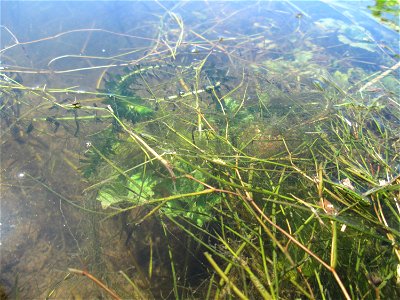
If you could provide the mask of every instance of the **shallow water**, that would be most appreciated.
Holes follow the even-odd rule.
[[[322,118],[329,104],[321,95],[325,83],[322,78],[330,77],[346,91],[364,86],[363,78],[393,66],[398,58],[398,34],[373,20],[363,2],[362,10],[357,3],[335,4],[316,2],[112,2],[21,2],[1,1],[1,56],[2,72],[25,87],[2,93],[1,148],[1,234],[0,238],[1,264],[0,283],[10,299],[52,298],[57,299],[101,299],[110,297],[88,279],[69,273],[68,268],[87,270],[98,276],[111,287],[127,297],[134,295],[131,286],[118,271],[122,270],[137,282],[143,294],[132,298],[171,297],[170,273],[167,253],[156,253],[152,277],[141,274],[148,266],[150,246],[162,244],[163,228],[153,219],[146,220],[138,230],[131,222],[132,215],[122,215],[104,220],[106,213],[96,200],[96,189],[86,189],[99,180],[84,178],[81,173],[82,162],[95,133],[112,125],[109,117],[100,110],[96,118],[94,107],[105,108],[104,95],[97,95],[104,87],[105,73],[124,75],[124,68],[154,68],[145,82],[135,86],[137,94],[153,103],[160,99],[178,104],[191,97],[181,96],[219,83],[223,94],[238,87],[250,109],[255,97],[267,97],[269,115],[265,124],[255,124],[249,131],[261,131],[270,137],[295,128],[301,124]],[[192,283],[203,280],[202,262],[193,262],[190,277]],[[207,62],[199,78],[191,66],[206,58]],[[265,143],[254,144],[254,151],[264,155],[270,153]],[[76,103],[92,109],[65,110],[60,105]],[[206,92],[198,94],[214,110],[215,99]],[[168,152],[168,144],[158,150]],[[239,135],[238,143],[247,138]],[[131,213],[142,215],[140,210]],[[78,117],[89,117],[86,121]]]

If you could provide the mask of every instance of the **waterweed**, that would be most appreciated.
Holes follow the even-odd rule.
[[[270,33],[281,30],[278,21],[270,17],[271,31],[257,25],[255,35],[235,35],[222,39],[205,36],[210,24],[203,31],[188,27],[176,12],[166,11],[157,25],[160,34],[146,50],[135,61],[115,62],[113,57],[97,79],[96,91],[84,91],[80,88],[49,88],[45,86],[32,87],[4,79],[2,85],[23,103],[29,97],[40,100],[37,107],[30,106],[16,117],[12,106],[4,105],[2,110],[13,124],[26,129],[31,122],[35,126],[29,133],[34,139],[46,134],[52,138],[64,131],[71,136],[92,142],[80,155],[62,150],[61,161],[83,175],[88,185],[85,191],[101,208],[85,210],[111,219],[118,215],[129,227],[128,249],[139,248],[148,254],[142,263],[133,263],[141,278],[171,278],[155,268],[162,260],[173,277],[168,288],[175,298],[190,298],[195,291],[200,298],[258,297],[267,299],[292,298],[341,298],[396,297],[398,274],[399,207],[398,200],[399,106],[392,93],[398,81],[391,74],[397,70],[387,57],[378,62],[388,67],[384,72],[374,69],[372,73],[351,64],[356,51],[377,50],[376,44],[354,43],[354,36],[340,39],[351,55],[343,65],[333,55],[327,64],[321,64],[320,50],[322,46],[299,31],[326,33],[309,20],[292,16],[297,28],[284,41],[274,42]],[[346,36],[350,25],[325,19],[320,23]],[[153,231],[140,236],[146,223],[159,225],[162,238],[153,236]],[[124,276],[135,291],[139,290],[132,272]],[[36,182],[64,200],[50,185],[35,177]],[[90,228],[100,236],[108,231],[98,229],[99,222]],[[53,75],[76,72],[72,70],[51,70]],[[68,57],[51,58],[50,66]],[[72,106],[78,102],[82,105],[78,110]],[[190,277],[194,268],[197,280]],[[276,60],[277,53],[287,54]],[[216,18],[210,26],[220,24]],[[109,281],[118,276],[112,272]],[[70,202],[80,208],[82,203]],[[200,51],[191,52],[193,45]],[[117,288],[121,295],[129,294]],[[45,156],[38,152],[39,161]]]

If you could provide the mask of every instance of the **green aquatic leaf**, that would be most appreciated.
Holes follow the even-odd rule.
[[[343,87],[343,88],[348,86],[349,75],[345,73],[343,73],[339,71],[336,71],[332,74],[335,81],[338,86]]]
[[[152,108],[148,107],[141,99],[135,96],[131,96],[129,97],[117,95],[109,96],[105,103],[109,104],[118,117],[127,119],[133,122],[136,122],[144,118],[151,116],[154,112]]]
[[[154,189],[160,179],[153,174],[147,174],[143,175],[142,171],[137,171],[128,177],[118,174],[113,181],[102,186],[98,192],[97,199],[101,204],[101,206],[105,209],[111,206],[126,202],[137,204],[144,204],[151,198],[156,197]],[[182,217],[187,219],[198,226],[202,226],[213,218],[213,206],[220,204],[220,196],[213,194],[203,195],[183,198],[167,202],[160,211],[166,215],[174,217]],[[176,179],[177,191],[170,191],[171,194],[181,194],[199,192],[204,190],[204,186],[198,182],[184,177]],[[184,166],[183,168],[195,178],[199,181],[204,182],[207,180],[202,173]],[[129,151],[122,143],[117,143],[113,151],[117,156],[122,151]],[[113,175],[108,171],[108,177],[112,179]]]
[[[400,28],[398,20],[400,13],[400,4],[398,0],[375,0],[375,6],[367,6],[371,11],[372,15],[376,18],[382,23],[399,32]]]
[[[151,176],[146,176],[143,180],[143,176],[142,172],[138,171],[131,176],[129,180],[123,176],[118,176],[116,180],[112,183],[104,186],[100,189],[97,196],[97,200],[101,202],[102,208],[108,208],[109,206],[123,202],[129,202],[137,204],[142,203],[152,197],[154,194],[153,190],[152,190],[156,183],[155,179]]]
[[[202,196],[185,198],[185,200],[178,200],[170,201],[163,207],[162,211],[167,215],[173,217],[183,217],[189,220],[198,226],[202,226],[213,219],[213,206],[220,204],[220,198],[216,195],[200,195]]]
[[[111,189],[104,188],[98,192],[97,200],[101,203],[102,208],[105,209],[112,205],[117,203],[122,202],[121,198],[117,196],[117,193]]]
[[[137,172],[132,176],[130,178],[131,180],[127,182],[127,188],[129,189],[128,196],[128,197],[133,199],[137,199],[141,200],[139,198],[143,199],[143,196],[147,199],[152,197],[154,194],[153,190],[152,190],[156,183],[156,182],[153,177],[149,176],[145,177],[143,181],[143,175],[141,172]]]
[[[124,198],[127,194],[127,190],[121,179],[118,179],[117,181],[112,184],[106,185],[101,188],[98,192],[98,194],[96,199],[100,202],[103,209],[105,209],[112,205],[123,202]]]
[[[162,212],[167,215],[173,217],[182,217],[199,226],[202,226],[213,219],[213,207],[220,203],[220,197],[216,194],[207,194],[198,196],[188,197],[167,202],[165,206],[162,208]],[[176,186],[177,190],[175,194],[181,194],[197,192],[204,190],[204,186],[196,181],[184,177],[176,180]],[[204,182],[206,181],[202,173],[196,170],[191,172],[187,166],[182,167],[187,170],[190,174],[198,180]]]
[[[136,83],[137,78],[142,71],[146,73],[146,70],[153,70],[154,67],[141,70],[137,69],[126,69],[124,75],[116,74],[118,75],[108,74],[108,78],[104,80],[105,89],[100,90],[108,95],[103,103],[110,105],[113,110],[119,118],[127,119],[135,123],[136,122],[151,115],[154,111],[146,102],[146,101],[136,94],[134,87]]]
[[[224,99],[225,103],[225,106],[230,113],[232,113],[236,111],[240,104],[234,99],[232,97],[228,97]]]

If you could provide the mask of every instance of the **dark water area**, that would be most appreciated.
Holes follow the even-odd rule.
[[[361,183],[368,176],[364,173],[354,185],[359,184],[363,201],[383,178],[387,184],[397,184],[400,165],[397,152],[400,121],[398,93],[399,67],[399,33],[374,19],[367,7],[375,4],[371,1],[337,2],[293,1],[2,1],[0,34],[1,88],[0,285],[2,299],[205,299],[209,297],[232,299],[238,296],[229,289],[214,292],[211,277],[211,264],[202,253],[223,248],[218,236],[226,236],[224,222],[214,214],[229,215],[228,208],[218,208],[221,200],[206,191],[212,184],[224,191],[223,182],[233,187],[225,195],[245,195],[237,189],[251,186],[252,176],[222,181],[227,166],[244,168],[246,174],[253,168],[255,159],[248,159],[249,167],[237,162],[237,157],[255,157],[276,162],[274,167],[296,171],[288,148],[293,147],[293,156],[302,146],[303,136],[326,132],[326,127],[312,127],[336,114],[351,135],[355,135],[354,123],[366,121],[365,131],[392,143],[390,149],[378,153],[386,160],[379,168],[369,161],[355,164],[357,171],[339,171],[325,181],[333,185],[358,172],[364,165],[373,170],[371,178]],[[266,172],[253,177],[255,188],[245,191],[260,200],[280,189],[272,181],[282,182],[286,176],[273,178]],[[293,183],[276,202],[288,200],[301,187],[300,197],[313,198],[298,178],[317,167],[311,163],[298,177],[287,179]],[[379,107],[379,116],[358,120],[354,114],[337,111],[351,105],[368,110],[368,117]],[[396,299],[394,280],[400,281],[400,274],[392,263],[386,299]],[[169,201],[174,194],[194,200],[192,193],[200,197],[192,212],[184,203]],[[376,291],[369,275],[362,279],[369,300]],[[385,225],[393,228],[394,244],[398,243],[398,215]],[[223,258],[233,254],[224,249],[217,263],[230,262],[244,266],[240,261]],[[294,297],[290,291],[295,285],[282,285],[281,299]],[[327,178],[340,163],[325,159]],[[338,286],[326,284],[327,297],[335,300]],[[390,244],[391,239],[382,228],[376,230],[383,236],[381,243]],[[356,218],[343,216],[344,224],[355,227]],[[295,283],[289,269],[284,269],[282,278]],[[257,289],[245,288],[251,299],[258,299]],[[189,237],[202,236],[206,231],[213,234],[200,241]],[[201,172],[213,163],[209,178]],[[229,231],[234,236],[246,236],[244,227],[242,232]],[[399,209],[398,202],[387,210],[391,212]],[[144,205],[144,200],[155,200],[151,206]],[[384,135],[385,127],[395,137]],[[111,292],[100,286],[99,281],[109,287]],[[193,227],[188,236],[184,229]],[[298,156],[296,163],[307,159]],[[301,201],[295,204],[310,208]],[[305,292],[303,298],[314,298]],[[354,291],[355,299],[362,294]],[[249,235],[247,240],[258,239]]]

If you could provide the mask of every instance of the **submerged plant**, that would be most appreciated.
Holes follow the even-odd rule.
[[[132,70],[126,67],[124,75],[109,75],[109,78],[105,82],[103,91],[109,95],[104,102],[110,106],[118,117],[129,120],[134,123],[153,114],[153,109],[148,106],[135,92],[133,86],[142,70],[138,69]]]
[[[62,150],[62,159],[85,179],[85,193],[101,208],[94,212],[79,201],[68,201],[75,207],[113,221],[100,230],[100,226],[90,226],[100,235],[117,237],[112,242],[118,244],[120,225],[128,238],[107,255],[114,257],[130,253],[123,276],[137,295],[143,295],[135,280],[139,279],[147,289],[152,279],[154,295],[179,299],[254,299],[317,299],[398,298],[400,279],[399,224],[400,171],[399,158],[400,109],[395,92],[399,81],[393,75],[400,67],[388,54],[371,68],[361,68],[356,57],[333,53],[339,48],[377,54],[378,43],[364,40],[373,33],[364,28],[328,18],[313,20],[303,12],[293,13],[297,8],[290,2],[286,20],[254,17],[252,10],[227,10],[227,19],[209,19],[196,9],[190,11],[191,16],[203,15],[201,24],[187,27],[177,11],[189,3],[176,3],[171,10],[161,5],[165,11],[154,25],[156,36],[147,47],[108,58],[110,62],[98,80],[98,86],[92,91],[25,86],[2,74],[1,116],[11,116],[14,111],[8,100],[23,92],[42,101],[47,117],[36,106],[16,115],[12,122],[35,124],[32,137],[60,138],[66,144],[72,140],[79,143],[79,153],[75,155]],[[241,14],[249,17],[244,24],[229,23],[239,34],[220,25]],[[59,135],[58,129],[69,122],[83,133]],[[325,51],[326,30],[340,45]],[[43,180],[32,177],[35,182],[65,200]],[[115,290],[128,298],[133,296],[122,287]],[[48,73],[53,75],[69,73],[55,68]],[[49,66],[66,57],[61,56],[50,60]],[[110,282],[119,276],[111,272]],[[254,4],[262,13],[265,7]],[[221,31],[231,36],[219,37]],[[58,128],[49,130],[47,123]]]

